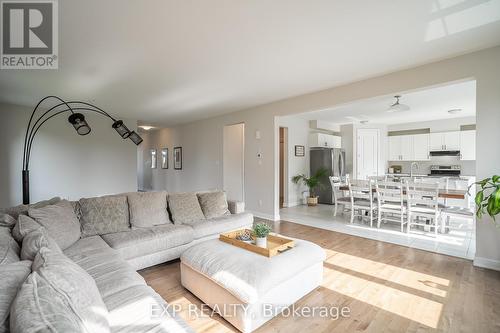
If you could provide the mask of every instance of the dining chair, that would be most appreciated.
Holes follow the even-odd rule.
[[[354,181],[348,180],[349,195],[351,202],[351,214],[350,223],[353,223],[355,215],[362,218],[365,216],[364,213],[365,211],[368,215],[370,220],[370,226],[373,227],[374,215],[375,210],[376,212],[376,207],[374,203],[373,192],[373,182],[369,180],[358,180]],[[357,210],[360,213],[356,213]]]
[[[350,209],[351,201],[349,196],[344,196],[344,192],[340,190],[341,182],[341,178],[339,177],[333,176],[329,176],[330,184],[331,184],[334,206],[334,216],[337,216],[338,208],[338,206],[342,206],[342,213],[349,207]]]
[[[377,222],[377,227],[380,228],[381,222],[384,221],[395,222],[400,223],[401,228],[401,232],[404,232],[404,225],[408,223],[405,219],[407,210],[405,204],[403,192],[404,187],[402,181],[376,181],[375,185],[377,198],[377,211],[378,215]]]
[[[406,181],[406,188],[407,212],[407,232],[409,233],[412,226],[420,226],[434,228],[435,235],[437,236],[439,226],[441,218],[439,204],[439,183],[429,183]],[[420,222],[418,218],[425,218],[425,222]],[[427,221],[431,222],[427,225]]]

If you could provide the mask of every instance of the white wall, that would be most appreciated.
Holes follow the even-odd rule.
[[[303,191],[308,191],[307,187],[301,184],[297,185],[291,181],[292,177],[299,174],[304,174],[309,175],[310,170],[309,141],[309,133],[314,131],[310,131],[309,121],[293,116],[291,117],[279,117],[278,122],[279,127],[284,127],[288,128],[288,146],[287,152],[288,168],[287,173],[288,177],[286,186],[287,192],[285,196],[284,205],[286,207],[291,207],[302,203],[303,195]],[[305,147],[305,156],[301,157],[295,155],[295,145],[301,145]]]
[[[222,116],[199,121],[179,128],[182,138],[187,138],[184,144],[186,157],[185,164],[189,165],[182,177],[185,189],[206,188],[221,185],[221,171],[215,162],[221,160],[222,144],[222,126],[233,123],[246,122],[246,142],[245,163],[247,170],[245,178],[245,195],[248,208],[274,218],[279,218],[278,148],[279,146],[278,123],[275,117],[325,109],[362,99],[393,95],[458,81],[475,79],[477,83],[477,157],[476,161],[478,178],[483,178],[500,173],[500,154],[498,149],[492,149],[492,142],[500,142],[500,133],[498,126],[500,118],[500,46],[485,50],[349,84],[272,103]],[[500,270],[500,229],[495,227],[489,218],[485,217],[477,224],[477,264],[485,263],[491,265],[497,264]],[[264,155],[259,165],[255,154],[260,150]],[[259,128],[261,135],[261,140],[255,139],[254,133]]]
[[[223,140],[223,188],[226,193],[229,200],[244,201],[244,124],[236,124],[234,125],[229,125],[224,127]]]
[[[136,146],[129,140],[123,140],[111,126],[111,120],[95,115],[85,114],[92,131],[88,136],[78,136],[67,120],[67,115],[61,115],[51,119],[40,129],[33,144],[30,166],[31,200],[33,202],[56,196],[72,199],[137,190],[137,159]],[[4,104],[0,104],[0,207],[12,206],[22,203],[22,185],[21,178],[23,143],[25,131],[32,109],[26,107]],[[136,121],[125,120],[126,125],[133,130],[136,126]]]

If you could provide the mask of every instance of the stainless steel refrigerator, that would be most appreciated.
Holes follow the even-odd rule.
[[[327,177],[324,177],[320,182],[324,185],[315,191],[319,197],[317,202],[324,204],[333,204],[333,194],[330,182],[328,176],[335,176],[339,177],[343,180],[345,177],[346,168],[345,167],[345,153],[344,149],[336,148],[331,148],[315,147],[310,149],[310,171],[312,175],[321,168],[325,168],[327,171]]]

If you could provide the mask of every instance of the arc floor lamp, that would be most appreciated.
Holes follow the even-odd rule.
[[[69,113],[68,121],[74,128],[79,135],[86,135],[90,133],[91,129],[84,116],[81,112],[93,112],[108,118],[113,121],[112,126],[123,139],[129,139],[138,146],[143,140],[135,131],[130,131],[125,125],[122,120],[117,120],[105,111],[98,107],[89,103],[80,101],[66,101],[56,96],[47,96],[40,100],[32,112],[27,127],[24,141],[23,158],[22,183],[23,195],[23,204],[30,204],[29,171],[30,155],[34,139],[38,131],[47,121],[60,114]],[[42,103],[51,99],[57,103],[44,111],[35,121],[35,115]]]

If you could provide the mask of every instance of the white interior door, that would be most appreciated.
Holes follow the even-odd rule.
[[[223,188],[226,192],[228,200],[233,200],[244,201],[244,124],[237,124],[233,125],[224,126],[223,139]]]
[[[379,150],[379,129],[358,129],[357,134],[357,161],[356,165],[357,170],[356,177],[358,179],[366,179],[370,176],[378,176]]]

